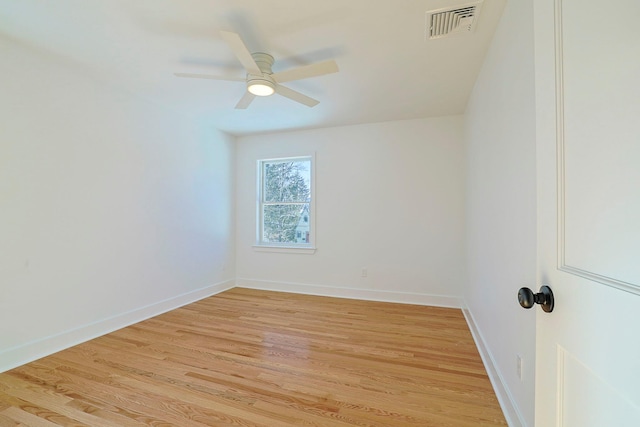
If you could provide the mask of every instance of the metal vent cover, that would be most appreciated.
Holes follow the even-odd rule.
[[[425,37],[427,40],[440,38],[456,34],[467,34],[474,31],[482,3],[481,1],[453,8],[439,9],[426,12],[426,28]]]

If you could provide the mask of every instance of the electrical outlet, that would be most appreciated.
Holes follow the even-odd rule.
[[[368,272],[366,267],[363,267],[361,273],[361,277],[366,278],[368,276]]]
[[[516,365],[518,379],[519,378],[522,382],[523,378],[523,365],[522,356],[518,354],[516,356]]]

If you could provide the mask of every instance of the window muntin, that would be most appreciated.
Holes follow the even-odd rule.
[[[312,214],[312,174],[313,162],[312,156],[263,160],[258,161],[259,181],[257,244],[265,246],[306,247],[311,247],[313,235],[311,224]]]

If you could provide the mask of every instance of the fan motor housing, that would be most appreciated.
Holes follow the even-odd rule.
[[[272,74],[271,68],[274,62],[274,57],[266,53],[256,52],[251,54],[251,55],[259,69],[264,73]]]
[[[275,80],[271,77],[272,72],[271,68],[274,62],[274,58],[268,54],[260,52],[256,52],[251,54],[258,67],[261,71],[262,75],[247,74],[247,90],[257,96],[267,96],[272,94],[275,92],[276,84]]]

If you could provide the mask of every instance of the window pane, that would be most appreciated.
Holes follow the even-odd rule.
[[[309,204],[293,204],[281,205],[276,204],[272,205],[263,205],[263,232],[262,241],[273,243],[309,243],[308,233],[309,229]]]
[[[265,162],[263,164],[263,202],[309,202],[310,196],[310,169],[311,161],[307,159],[300,160]]]

